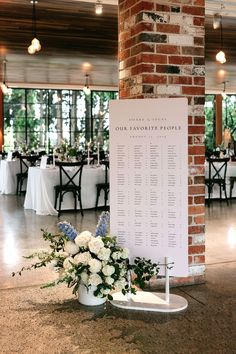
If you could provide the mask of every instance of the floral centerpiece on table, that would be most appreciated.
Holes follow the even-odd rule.
[[[117,244],[116,238],[108,235],[109,216],[109,212],[102,212],[95,234],[95,235],[88,231],[78,233],[73,226],[66,222],[60,222],[58,225],[60,233],[54,235],[42,229],[44,240],[49,242],[50,250],[37,252],[25,258],[31,259],[37,257],[38,261],[28,267],[24,267],[18,272],[11,273],[13,276],[17,274],[21,275],[22,271],[26,270],[35,269],[48,265],[58,271],[60,275],[58,279],[43,286],[48,287],[61,283],[65,283],[72,288],[75,295],[82,283],[86,288],[95,287],[94,294],[96,297],[112,299],[112,291],[118,290],[125,294],[128,292],[136,293],[135,284],[142,288],[151,277],[158,274],[159,266],[148,260],[137,257],[132,266],[129,261],[129,252],[127,248],[121,247]],[[130,272],[133,271],[134,275],[131,280]]]
[[[58,158],[59,160],[64,161],[72,161],[78,159],[80,154],[81,154],[81,150],[80,141],[79,137],[77,137],[74,143],[75,144],[70,145],[66,140],[62,140],[60,145],[56,146],[54,149],[54,153]]]

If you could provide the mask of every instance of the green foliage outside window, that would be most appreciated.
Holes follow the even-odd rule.
[[[85,143],[91,139],[95,141],[99,141],[101,145],[108,144],[109,134],[109,100],[118,98],[118,93],[111,91],[91,91],[91,95],[85,95],[82,90],[57,90],[35,89],[13,89],[11,95],[4,97],[4,146],[7,151],[14,148],[26,146],[32,150],[39,148],[45,148],[48,152],[55,146],[59,145],[62,141],[66,141],[70,145],[80,141],[81,146],[85,148]]]
[[[205,100],[205,141],[206,151],[212,152],[216,147],[216,123],[215,125],[216,118],[215,95],[206,95]],[[226,97],[222,99],[222,131],[224,131],[224,128],[229,128],[232,133],[235,141],[236,139],[236,95],[226,95]],[[222,139],[223,141],[223,136]]]

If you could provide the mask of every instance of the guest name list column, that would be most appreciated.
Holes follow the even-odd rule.
[[[187,192],[188,184],[187,135],[187,100],[183,98],[174,99],[161,99],[112,101],[110,107],[110,188],[111,233],[117,236],[120,244],[129,248],[132,258],[137,256],[149,258],[153,261],[163,263],[167,255],[175,264],[170,274],[177,276],[188,276],[188,196]],[[165,272],[163,266],[161,273]]]

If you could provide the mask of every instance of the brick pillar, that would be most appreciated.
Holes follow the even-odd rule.
[[[188,141],[189,147],[189,274],[189,278],[177,279],[173,282],[184,284],[190,284],[204,281],[205,264],[205,203],[204,166],[205,155],[204,138],[205,121],[204,114],[205,86],[204,35],[204,0],[171,0],[161,1],[149,0],[145,1],[129,0],[119,0],[119,91],[121,99],[129,98],[187,97],[189,105],[188,129],[189,133]]]

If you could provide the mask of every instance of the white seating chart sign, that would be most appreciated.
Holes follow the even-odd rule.
[[[128,247],[132,258],[137,256],[144,257],[163,264],[165,257],[169,257],[174,263],[169,275],[178,276],[188,276],[188,104],[186,98],[161,98],[159,99],[146,99],[118,100],[110,102],[110,192],[111,234],[117,236],[119,244]],[[165,270],[163,266],[160,274],[164,274]]]

